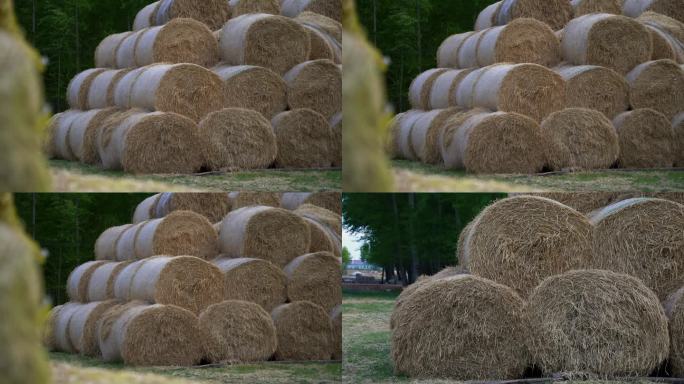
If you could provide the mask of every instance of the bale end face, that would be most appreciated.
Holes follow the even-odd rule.
[[[300,301],[279,306],[274,309],[271,316],[275,325],[278,342],[278,347],[274,356],[276,360],[327,360],[331,359],[332,325],[331,320],[327,312],[319,306],[313,303],[305,301]]]

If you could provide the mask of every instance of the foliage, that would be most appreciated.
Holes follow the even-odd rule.
[[[436,53],[439,46],[444,39],[453,34],[472,31],[479,12],[497,0],[362,0],[357,2],[360,19],[368,33],[369,40],[381,50],[390,63],[387,76],[387,87],[390,100],[398,112],[410,109],[407,96],[410,83],[421,72],[436,66]]]
[[[346,270],[348,265],[351,261],[351,255],[347,247],[343,247],[342,250],[341,254],[342,258],[342,271]]]
[[[388,279],[396,278],[404,284],[410,284],[423,274],[434,274],[446,266],[456,264],[455,252],[458,236],[464,227],[486,206],[496,199],[504,196],[499,194],[346,194],[343,198],[343,209],[346,229],[360,236],[366,244],[366,251],[361,253],[365,261],[382,266]]]

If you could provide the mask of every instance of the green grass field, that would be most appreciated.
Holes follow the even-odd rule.
[[[54,188],[58,192],[126,192],[191,191],[240,191],[244,190],[257,191],[292,191],[305,192],[328,191],[340,191],[342,187],[342,178],[340,169],[322,170],[299,170],[291,171],[271,169],[267,170],[249,171],[216,174],[192,175],[154,175],[136,176],[117,171],[104,171],[96,167],[68,161],[54,160],[50,162]]]
[[[684,190],[684,170],[655,170],[651,171],[611,170],[586,172],[558,173],[539,175],[501,175],[481,176],[471,175],[461,171],[449,171],[436,166],[401,160],[391,162],[397,176],[397,186],[400,191],[406,192],[410,191],[439,192],[453,191],[472,192],[502,192],[565,191],[569,192],[580,191],[626,191],[653,192],[680,191]]]

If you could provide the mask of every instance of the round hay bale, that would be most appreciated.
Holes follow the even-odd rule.
[[[119,314],[121,309],[115,307],[104,316],[98,331],[99,340],[105,361],[111,361],[122,360],[126,365],[141,366],[190,366],[198,364],[202,358],[204,352],[202,334],[199,328],[198,319],[192,312],[172,305],[143,305],[136,303]],[[166,334],[170,337],[159,337]]]
[[[99,68],[92,69],[89,69],[78,74],[71,80],[67,88],[67,99],[69,106],[73,109],[85,110],[88,109],[88,94],[92,83],[98,75],[106,71],[105,69]]]
[[[423,114],[417,119],[410,132],[410,145],[420,161],[429,164],[441,164],[443,161],[440,151],[439,144],[439,138],[442,134],[445,122],[452,116],[462,111],[460,108],[450,108],[446,109],[436,109]]]
[[[279,15],[281,11],[279,0],[229,0],[232,16],[235,17],[245,14],[257,13]]]
[[[130,299],[160,304],[172,305],[187,309],[197,314],[212,304],[220,302],[223,297],[223,277],[220,270],[214,265],[194,256],[178,256],[174,257],[160,256],[145,260],[132,278],[130,289]]]
[[[463,79],[457,90],[457,104],[466,108],[478,107],[487,108],[495,111],[514,112],[530,117],[539,122],[552,113],[562,109],[564,105],[565,83],[559,75],[549,69],[536,64],[500,64],[483,68],[472,72]]]
[[[275,163],[277,168],[327,168],[331,167],[332,130],[329,123],[324,116],[311,109],[297,109],[281,113],[273,118],[272,125],[276,136],[278,151]]]
[[[121,107],[123,109],[127,109],[132,107],[131,100],[131,93],[133,86],[136,81],[140,76],[148,67],[144,67],[131,70],[128,72],[119,80],[115,86],[114,91],[114,105]]]
[[[199,2],[195,0],[161,0],[158,8],[154,16],[156,25],[162,25],[168,23],[170,20],[178,18],[189,18],[194,19],[205,24],[212,30],[220,29],[230,18],[230,9],[228,1],[224,0],[206,0]]]
[[[308,252],[310,253],[325,252],[329,252],[337,256],[335,240],[324,225],[312,219],[304,217],[305,220],[309,228],[311,236],[311,243]]]
[[[119,273],[116,277],[114,281],[114,297],[122,301],[123,302],[130,301],[131,297],[131,286],[133,278],[138,270],[147,259],[142,259],[144,260],[139,260],[126,265]]]
[[[483,210],[474,221],[464,244],[463,252],[465,265],[471,273],[509,286],[525,298],[546,277],[562,273],[570,270],[588,267],[593,255],[593,227],[584,215],[564,205],[552,200],[533,196],[517,196],[497,201]]]
[[[672,168],[674,163],[674,131],[669,121],[663,114],[651,109],[639,109],[618,115],[612,122],[618,134],[620,146],[619,166],[623,168],[645,169],[652,168]]]
[[[307,301],[298,301],[293,303],[283,304],[275,308],[271,314],[276,329],[278,345],[274,356],[275,360],[295,361],[320,360],[329,360],[331,356],[332,334],[332,322],[327,312],[320,306]]]
[[[54,324],[55,350],[71,353],[75,353],[77,352],[69,336],[69,322],[74,314],[83,304],[69,302],[61,306],[60,310],[56,314],[56,319]]]
[[[476,32],[466,32],[468,33],[456,34],[450,36],[442,42],[437,52],[437,66],[440,68],[455,68],[459,66],[459,62],[460,50],[465,40]]]
[[[434,82],[443,74],[449,70],[445,68],[437,68],[435,69],[431,69],[424,72],[417,76],[412,82],[409,89],[409,100],[412,108],[422,110],[429,110],[431,93]]]
[[[418,156],[411,144],[411,132],[415,123],[426,113],[422,111],[411,110],[403,114],[398,115],[392,127],[392,145],[395,158],[402,158],[408,160],[418,160]]]
[[[230,20],[222,29],[220,41],[220,52],[225,62],[231,65],[255,65],[268,68],[281,75],[284,74],[296,65],[307,60],[310,50],[310,40],[305,28],[298,23],[285,17],[265,14],[247,14]]]
[[[676,115],[684,110],[684,71],[674,61],[668,60],[659,60],[644,63],[638,66],[625,77],[630,86],[630,104],[632,109],[649,108],[657,111],[663,114],[670,120]]]
[[[249,258],[237,258],[233,259],[223,258],[218,258],[211,261],[223,273],[223,300],[238,300],[256,303],[269,312],[279,305],[287,301],[287,277],[281,268],[265,260]]]
[[[143,35],[146,30],[140,30],[133,33],[123,39],[116,49],[116,61],[115,68],[133,68],[138,67],[136,62],[135,51],[141,36]]]
[[[117,304],[116,300],[93,302],[79,306],[72,315],[69,321],[68,328],[68,334],[74,350],[82,355],[96,357],[100,357],[100,351],[97,336],[97,324],[101,317],[108,309]]]
[[[206,164],[210,170],[227,170],[266,169],[275,162],[278,150],[275,134],[269,122],[262,114],[257,111],[239,108],[228,108],[208,114],[199,124],[199,136],[200,146],[205,154]]]
[[[395,325],[391,337],[392,356],[395,372],[418,378],[447,378],[461,380],[492,380],[515,379],[521,377],[528,363],[528,352],[524,345],[528,333],[523,318],[523,300],[510,288],[476,276],[461,275],[443,279],[431,280],[408,296],[402,306],[395,310]]]
[[[457,105],[456,100],[456,91],[460,83],[474,69],[464,69],[462,70],[450,70],[443,73],[436,78],[431,89],[429,105],[430,109],[445,109]]]
[[[343,136],[342,132],[343,120],[343,113],[339,112],[331,118],[330,123],[333,134],[333,139],[331,151],[332,166],[340,168],[342,167],[343,159]]]
[[[222,109],[223,105],[223,84],[220,78],[212,72],[202,67],[192,64],[163,64],[152,66],[142,72],[135,81],[131,90],[131,106],[163,112],[174,112],[198,122],[209,113]]]
[[[95,54],[95,66],[99,68],[117,68],[117,52],[122,42],[134,32],[124,32],[121,33],[110,35],[103,39],[96,49]]]
[[[653,52],[650,60],[660,60],[665,59],[672,60],[676,60],[677,56],[676,48],[669,39],[669,35],[665,34],[661,31],[648,25],[645,25],[649,31],[651,35],[653,42]]]
[[[244,191],[242,192],[230,192],[228,196],[232,210],[234,210],[245,207],[254,206],[260,206],[281,207],[281,197],[279,193],[271,192],[262,192]]]
[[[649,11],[661,14],[677,20],[680,22],[684,23],[684,8],[679,0],[624,0],[623,7],[623,13],[628,16],[635,18],[648,11]]]
[[[125,69],[120,70],[106,70],[98,74],[93,80],[88,91],[87,104],[87,109],[101,109],[116,105],[115,104],[114,96],[117,84],[130,70]]]
[[[155,2],[150,4],[141,9],[136,15],[133,25],[133,30],[136,31],[148,28],[154,25],[153,17],[159,5],[160,1]]]
[[[310,50],[308,58],[308,61],[324,59],[335,61],[335,49],[330,38],[326,37],[324,33],[316,28],[307,25],[303,25],[310,39]]]
[[[140,306],[145,306],[145,303],[138,301],[129,301],[129,302],[118,304],[105,311],[97,325],[97,334],[98,342],[102,356],[103,361],[110,362],[121,359],[119,347],[116,343],[115,337],[112,333],[113,326],[117,319],[129,309]]]
[[[161,218],[167,216],[173,212],[182,210],[195,212],[207,218],[211,222],[221,221],[230,210],[231,203],[227,193],[161,193],[153,208],[153,218]]]
[[[675,166],[677,167],[684,168],[684,111],[676,116],[673,120],[673,126],[675,137]]]
[[[533,0],[503,0],[496,14],[496,25],[505,25],[518,18],[534,18],[547,24],[554,30],[558,30],[563,28],[573,17],[573,9],[568,0],[550,0],[545,1]]]
[[[59,312],[63,307],[63,305],[59,305],[52,308],[49,313],[48,318],[44,325],[42,336],[43,344],[48,351],[57,351],[58,349],[56,335],[56,325],[59,314]]]
[[[90,279],[95,270],[101,265],[105,263],[105,261],[97,260],[99,261],[90,261],[80,265],[77,267],[69,274],[67,282],[67,293],[70,300],[76,302],[86,302],[87,300],[88,287]]]
[[[544,120],[541,126],[541,132],[544,142],[543,146],[549,166],[554,170],[560,170],[572,168],[587,169],[608,169],[617,162],[620,152],[620,148],[617,134],[610,120],[602,113],[596,110],[579,108],[569,108],[552,114]]]
[[[571,0],[570,3],[574,10],[574,16],[579,17],[583,15],[594,13],[600,13],[620,15],[622,14],[622,0]]]
[[[565,28],[561,45],[561,49],[564,60],[575,65],[597,65],[613,69],[620,74],[626,74],[640,64],[647,61],[651,58],[653,47],[653,42],[647,29],[637,21],[623,16],[604,14],[588,14],[572,20]]]
[[[207,218],[195,212],[181,210],[173,212],[162,218],[154,219],[137,224],[133,227],[140,230],[134,240],[134,255],[138,258],[144,258],[156,255],[166,255],[170,256],[189,255],[204,259],[211,259],[218,255],[218,237],[211,224]]]
[[[598,66],[562,66],[553,69],[566,81],[565,101],[568,108],[584,108],[597,110],[603,113],[610,119],[629,109],[629,86],[624,77],[611,69]]]
[[[684,41],[684,23],[667,16],[653,12],[646,12],[636,19],[646,26],[653,37],[654,43],[654,52],[652,58],[653,60],[664,59],[671,59],[680,63],[684,63],[684,44],[681,43]]]
[[[112,227],[105,230],[97,239],[94,246],[94,252],[96,260],[116,260],[116,251],[117,243],[123,232],[133,225],[131,224],[127,224],[119,226]]]
[[[68,110],[68,111],[55,115],[50,121],[47,131],[47,136],[44,149],[49,158],[72,160],[75,159],[68,146],[68,135],[70,127],[74,120],[80,116],[82,112],[74,110]]]
[[[138,236],[142,227],[141,225],[134,225],[129,228],[123,231],[116,244],[116,261],[123,261],[134,260],[138,258],[136,254],[135,243]]]
[[[591,215],[591,222],[595,225],[594,267],[632,275],[638,278],[656,293],[661,300],[684,284],[684,277],[678,272],[684,264],[684,234],[682,230],[684,223],[684,205],[667,200],[644,198],[635,198],[614,203]]]
[[[497,63],[534,63],[546,66],[556,66],[560,61],[560,43],[553,30],[546,24],[537,20],[528,18],[514,20],[507,25],[483,30],[472,35],[465,40],[459,50],[459,68],[483,67]]]
[[[663,305],[666,314],[669,320],[670,347],[669,360],[671,371],[673,377],[680,377],[684,376],[684,355],[683,351],[684,343],[683,321],[681,299],[684,294],[684,288],[680,288],[668,296]]]
[[[341,0],[281,0],[281,13],[286,16],[291,17],[295,17],[304,12],[310,12],[319,14],[340,22],[342,21],[342,4]]]
[[[287,192],[282,194],[282,201],[281,206],[286,209],[291,210],[295,210],[306,204],[314,205],[331,211],[338,215],[342,214],[341,194],[333,192],[319,192],[315,193],[307,192],[302,193],[298,192]]]
[[[342,236],[341,198],[341,197],[337,200],[340,202],[340,211],[334,211],[315,205],[308,203],[302,204],[293,211],[300,216],[314,220],[329,228],[334,235],[338,237]]]
[[[104,121],[119,110],[115,108],[109,108],[105,109],[93,109],[78,115],[73,121],[68,131],[67,139],[68,141],[68,148],[75,159],[87,164],[95,165],[100,163],[100,160],[96,142],[97,136],[97,131],[102,125]]]
[[[269,313],[255,303],[236,300],[230,300],[209,306],[199,317],[199,324],[205,345],[207,357],[211,363],[226,362],[235,363],[242,362],[267,361],[275,353],[277,346],[276,330]]]
[[[224,107],[252,109],[262,113],[266,118],[270,119],[287,108],[287,85],[281,76],[269,69],[256,66],[236,66],[220,65],[211,69],[223,80],[224,100]]]
[[[290,109],[309,108],[323,115],[328,120],[335,114],[342,110],[342,70],[330,60],[315,60],[302,63],[296,66],[291,70],[285,74],[284,79],[287,84],[287,98]]]
[[[449,122],[444,128],[441,149],[447,167],[453,169],[466,169],[469,173],[482,174],[506,173],[525,174],[532,174],[540,172],[547,163],[547,158],[543,148],[543,140],[542,132],[538,124],[530,118],[516,113],[498,112],[491,113],[485,112],[462,115],[463,123],[459,126],[457,121]]]
[[[667,356],[669,345],[666,317],[656,295],[637,279],[631,276],[600,270],[580,270],[546,278],[533,292],[525,309],[531,331],[527,340],[535,364],[546,375],[558,372],[584,372],[604,377],[647,376],[659,366]]]
[[[218,43],[214,37],[212,31],[204,24],[193,19],[179,17],[162,26],[145,29],[139,38],[134,50],[136,66],[143,66],[155,63],[190,63],[209,68],[218,62]]]
[[[493,27],[496,23],[496,19],[499,9],[501,6],[502,2],[500,1],[487,6],[484,10],[482,10],[479,14],[476,20],[475,27],[474,26],[475,31],[480,31],[489,28]]]
[[[86,301],[90,302],[103,301],[114,299],[114,287],[117,276],[130,262],[107,262],[96,267],[89,280],[86,297]]]
[[[319,252],[304,255],[297,257],[283,269],[287,277],[287,294],[290,302],[303,301],[309,301],[318,305],[327,311],[342,303],[342,293],[340,288],[341,274],[341,265],[339,259],[329,252]]]
[[[247,256],[267,260],[282,268],[297,257],[307,252],[310,245],[310,235],[308,227],[304,219],[293,213],[283,209],[263,206],[251,206],[231,211],[224,219],[220,231],[220,237],[221,251],[231,258],[245,257]]]
[[[296,16],[295,20],[306,26],[314,27],[328,35],[338,42],[342,42],[342,38],[343,28],[341,22],[318,13],[307,11],[305,11]]]
[[[136,207],[132,220],[133,223],[136,224],[156,217],[155,212],[157,202],[162,194],[155,194],[145,199],[140,203]]]
[[[342,360],[342,307],[343,306],[339,305],[332,309],[330,315],[332,323],[332,360]]]

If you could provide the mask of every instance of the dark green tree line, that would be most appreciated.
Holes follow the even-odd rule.
[[[410,109],[407,93],[410,83],[422,71],[435,67],[437,49],[444,39],[453,34],[472,31],[479,12],[497,0],[358,0],[357,5],[361,21],[368,33],[369,40],[375,44],[388,59],[387,87],[390,101],[398,112]]]
[[[382,267],[387,280],[395,280],[405,284],[413,283],[418,276],[434,274],[446,266],[455,265],[457,261],[455,256],[458,237],[463,228],[486,206],[495,200],[505,196],[500,194],[411,194],[346,194],[343,198],[344,225],[347,230],[360,236],[365,243],[360,250],[362,259]]]

